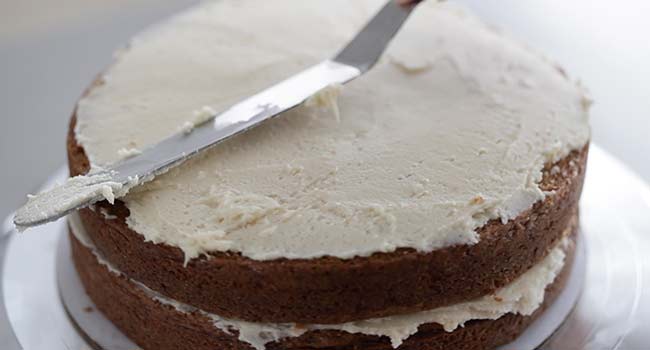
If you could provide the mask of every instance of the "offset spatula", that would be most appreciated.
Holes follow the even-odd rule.
[[[399,5],[396,1],[390,0],[347,46],[334,57],[309,68],[234,105],[224,112],[214,116],[211,122],[207,122],[198,126],[190,133],[180,133],[170,137],[155,145],[146,149],[140,154],[120,162],[106,169],[75,178],[64,184],[30,198],[26,204],[18,210],[14,218],[14,224],[20,229],[38,225],[55,220],[71,212],[106,198],[112,201],[110,189],[119,189],[116,196],[123,195],[130,188],[150,180],[176,166],[193,156],[229,138],[302,103],[311,96],[330,85],[346,83],[360,76],[367,71],[376,63],[388,44],[408,17],[415,5]]]

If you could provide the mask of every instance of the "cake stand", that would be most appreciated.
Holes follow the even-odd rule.
[[[572,274],[565,289],[554,303],[514,342],[499,349],[504,350],[560,349],[564,350],[581,349],[645,349],[650,343],[650,334],[644,330],[650,322],[650,268],[650,225],[650,187],[618,161],[596,146],[592,145],[581,205],[581,232]],[[35,228],[23,234],[10,233],[0,237],[0,255],[3,259],[0,282],[0,333],[1,349],[50,350],[66,349],[73,350],[101,349],[116,350],[133,350],[138,348],[99,312],[85,293],[71,261],[65,221],[61,221]],[[66,171],[60,170],[43,187],[47,187],[66,177]]]

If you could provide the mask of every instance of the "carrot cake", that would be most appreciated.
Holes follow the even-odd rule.
[[[98,308],[143,349],[490,349],[516,338],[557,296],[570,269],[578,223],[578,208],[590,137],[588,121],[589,97],[555,63],[490,27],[455,5],[430,1],[419,5],[373,70],[347,85],[328,87],[298,107],[216,147],[128,193],[113,204],[100,202],[70,217],[73,257],[84,287]],[[114,63],[89,88],[79,102],[70,125],[67,148],[71,175],[80,175],[131,156],[175,133],[191,133],[193,126],[246,97],[327,58],[345,44],[386,1],[380,0],[257,1],[249,0],[205,2],[143,32],[116,54]]]

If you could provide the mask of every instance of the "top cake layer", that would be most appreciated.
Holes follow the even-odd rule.
[[[343,87],[330,87],[301,106],[253,130],[232,139],[130,193],[123,200],[131,213],[126,224],[149,240],[181,248],[188,259],[210,251],[234,251],[253,259],[336,257],[347,258],[409,247],[422,252],[457,244],[474,244],[479,238],[474,230],[495,217],[507,221],[545,196],[539,187],[542,167],[585,145],[589,139],[587,100],[581,88],[572,83],[552,63],[509,40],[452,5],[424,3],[414,13],[373,71]],[[385,1],[303,1],[281,0],[270,2],[242,0],[207,3],[177,16],[137,37],[78,105],[76,137],[94,166],[108,165],[170,135],[187,129],[211,110],[222,111],[234,103],[335,53]]]

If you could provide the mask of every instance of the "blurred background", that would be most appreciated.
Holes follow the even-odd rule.
[[[111,60],[113,51],[127,41],[130,36],[150,24],[198,1],[191,0],[0,0],[0,165],[0,219],[23,202],[25,193],[32,192],[50,174],[65,163],[65,138],[68,119],[77,99],[88,84]],[[596,103],[592,110],[593,141],[624,161],[650,182],[650,94],[646,86],[650,84],[650,20],[650,1],[638,0],[607,1],[603,0],[449,0],[465,4],[473,9],[486,21],[501,28],[562,64],[574,79],[579,79],[589,88]]]

